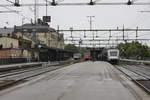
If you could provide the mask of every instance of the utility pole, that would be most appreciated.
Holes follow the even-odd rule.
[[[88,19],[89,17],[90,23],[90,30],[92,30],[92,25],[93,21],[92,18],[96,17],[94,16],[87,16]]]
[[[34,20],[35,26],[33,31],[34,33],[33,32],[34,36],[34,39],[37,44],[36,34],[37,28],[36,30],[37,25],[36,27],[37,23],[37,0],[35,0],[34,3],[35,3],[34,6]]]
[[[37,13],[37,0],[34,0],[34,22],[36,25]]]
[[[93,20],[91,19],[96,17],[94,16],[87,16],[88,19],[89,17],[90,25],[90,30],[92,30],[92,26]],[[93,33],[93,49],[94,47],[94,31]]]
[[[47,5],[48,2],[49,1],[45,0],[46,2],[46,15],[47,17],[48,9],[48,3]]]
[[[138,28],[137,26],[136,35],[136,41],[137,43],[138,33]]]
[[[22,38],[23,40],[24,31],[24,27],[23,26],[25,18],[23,16],[22,21]]]
[[[123,24],[123,42],[125,38],[124,29],[125,29]]]
[[[94,16],[87,16],[88,19],[89,17],[90,25],[90,30],[92,30],[92,25],[93,21],[92,18],[96,17]],[[93,62],[95,60],[95,56],[94,47],[94,31],[93,33]],[[91,1],[92,1],[93,0],[91,0]]]

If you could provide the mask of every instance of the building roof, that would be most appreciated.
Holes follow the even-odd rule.
[[[0,34],[12,34],[14,32],[14,28],[0,28]]]
[[[15,32],[23,32],[21,31],[28,32],[36,32],[34,31],[39,32],[50,32],[48,31],[52,32],[56,32],[56,30],[52,28],[49,27],[49,25],[35,24],[37,25],[33,24],[25,24],[21,26],[15,26]]]

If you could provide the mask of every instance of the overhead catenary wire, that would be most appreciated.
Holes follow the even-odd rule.
[[[80,6],[93,5],[91,6],[96,5],[111,5],[111,6],[115,5],[113,6],[118,5],[150,5],[150,2],[132,2],[131,4],[128,2],[113,2],[115,3],[111,2],[105,2],[107,3],[103,2],[98,3],[100,2],[96,2],[93,4],[86,2],[88,3],[61,3],[57,2],[54,0],[52,2],[48,3],[48,6]],[[34,6],[34,4],[32,3],[28,3],[30,4],[20,4],[16,7],[27,6]],[[0,4],[0,7],[8,6],[11,7],[15,7],[15,5],[13,4]],[[37,6],[46,6],[45,3],[38,3]],[[13,1],[12,3],[14,3]]]
[[[5,0],[8,2],[13,4],[16,3],[9,0]]]
[[[29,21],[31,21],[31,18],[29,18],[26,16],[20,13],[22,11],[19,11],[12,9],[8,7],[3,7],[8,10],[10,10],[7,12],[11,11],[9,12],[13,11],[11,12],[17,14],[21,16]]]
[[[56,5],[55,6],[57,6],[58,5],[59,6],[60,5],[61,6],[61,4],[65,4],[65,3],[58,3],[57,1],[54,0],[52,0],[55,1],[55,3]],[[96,3],[94,5],[98,5],[99,4],[101,5],[106,3]],[[52,3],[51,4],[48,4],[48,6],[54,6],[54,5],[52,5]],[[89,5],[89,3],[83,3],[87,5]],[[125,2],[123,4],[127,5],[127,3]],[[135,5],[136,3],[132,3],[132,5]],[[26,5],[26,4],[20,4],[20,7],[21,5]],[[111,4],[111,3],[107,3],[108,5]],[[37,4],[37,6],[39,6],[38,4],[40,4],[40,3]],[[136,1],[136,0],[132,0],[132,1]],[[115,4],[115,3],[112,3],[112,4]],[[101,0],[98,1],[101,1]],[[44,6],[45,4],[43,5]],[[96,0],[97,1],[97,0]],[[94,2],[94,1],[93,1]],[[41,4],[42,4],[42,3]],[[69,4],[69,3],[68,4]],[[72,4],[73,4],[73,3]],[[75,4],[75,3],[74,3]],[[79,4],[79,3],[78,3]],[[122,4],[121,4],[122,5]],[[11,5],[12,6],[12,5]],[[63,5],[62,5],[63,6]],[[65,5],[64,6],[65,6]],[[80,6],[80,5],[79,5]],[[96,32],[97,32],[97,31]]]

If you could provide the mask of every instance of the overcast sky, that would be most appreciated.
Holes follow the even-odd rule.
[[[103,5],[100,6],[64,6],[48,7],[48,15],[52,17],[51,27],[57,28],[57,24],[58,25],[60,26],[60,29],[68,29],[71,27],[75,28],[73,29],[78,29],[89,28],[89,21],[87,17],[85,16],[95,16],[95,18],[93,20],[93,28],[99,29],[104,28],[116,28],[117,26],[121,28],[124,24],[125,28],[136,28],[138,25],[140,29],[141,28],[150,28],[150,13],[142,13],[138,11],[150,11],[150,6],[134,6],[136,5],[129,6],[125,5],[121,6],[122,5],[116,6],[112,6],[108,5],[102,6]],[[15,25],[21,25],[22,21],[22,16],[19,15],[14,13],[7,13],[9,14],[4,13],[0,13],[0,27],[2,27],[6,26],[11,27]],[[33,8],[34,7],[21,7],[17,8],[13,7],[8,7],[15,10],[21,11],[20,13],[26,17],[26,20],[25,18],[24,23],[30,22],[30,18],[34,18]],[[39,7],[38,13],[39,17],[45,16],[45,7]],[[91,0],[65,0],[61,3],[68,2],[88,2]],[[128,0],[102,0],[99,2],[125,2]],[[35,1],[33,0],[21,0],[21,3],[32,3]],[[0,4],[10,4],[5,0],[0,0]],[[150,2],[149,0],[139,0],[136,2]],[[7,10],[6,8],[0,7],[0,11]],[[150,37],[150,35],[146,35],[142,37],[140,38],[146,38]],[[45,0],[38,0],[40,4],[40,2],[45,2]],[[140,35],[145,34],[149,34],[147,33],[139,33]],[[80,35],[82,33],[75,33]],[[12,0],[10,1],[14,1],[16,0]],[[126,35],[130,35],[129,33]],[[145,42],[143,43],[147,43],[149,42]],[[135,34],[132,35],[135,36]],[[108,37],[108,35],[105,36]],[[49,1],[51,0],[47,0]]]

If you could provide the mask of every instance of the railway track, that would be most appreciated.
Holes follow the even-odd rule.
[[[140,66],[138,67],[134,65],[130,66],[126,66],[123,68],[127,68],[126,69],[131,71],[139,75],[144,77],[148,80],[150,80],[150,70],[145,69],[145,68]]]
[[[18,70],[17,72],[17,70],[12,72],[1,74],[0,75],[0,90],[13,86],[13,85],[21,83],[29,80],[29,79],[42,74],[58,69],[64,67],[62,66],[57,65],[53,66],[55,65],[51,66],[52,65],[48,66],[40,66],[32,68],[22,70]]]
[[[141,87],[147,92],[150,93],[150,68],[143,65],[128,65],[126,66],[116,66],[117,70],[118,69],[125,74],[133,81]]]

